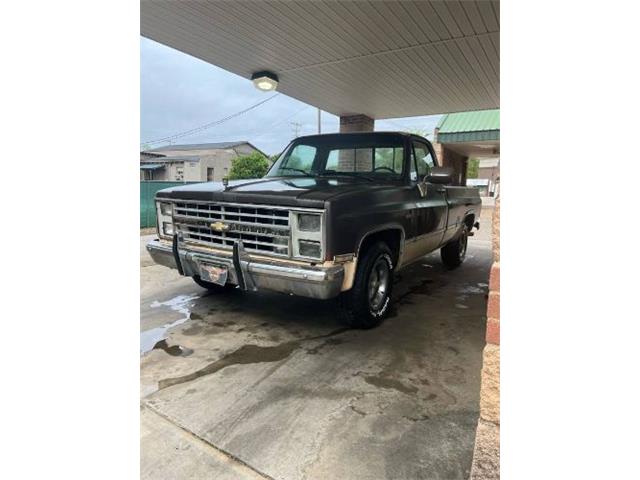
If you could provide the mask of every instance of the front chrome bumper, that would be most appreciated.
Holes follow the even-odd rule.
[[[186,249],[181,245],[176,249],[180,263],[180,269],[176,261],[172,244],[161,240],[152,240],[146,247],[153,260],[158,264],[179,270],[184,276],[192,276],[199,275],[199,264],[203,263],[226,267],[228,271],[228,277],[227,282],[241,286],[248,290],[267,290],[320,299],[327,299],[335,297],[340,293],[345,274],[343,265],[319,266],[303,265],[274,260],[261,259],[256,260],[249,254],[218,251],[214,252]],[[238,275],[236,266],[241,270]]]

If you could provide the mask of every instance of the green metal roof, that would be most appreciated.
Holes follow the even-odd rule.
[[[483,141],[499,140],[500,120],[499,109],[487,110],[455,113],[444,115],[438,124],[438,142],[445,143]]]

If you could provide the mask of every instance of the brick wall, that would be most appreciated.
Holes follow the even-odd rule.
[[[365,132],[370,132],[374,131],[374,119],[371,118],[365,115],[359,114],[360,115],[340,116],[340,133]]]
[[[354,154],[354,151],[341,151],[338,160],[338,170],[343,171],[367,171],[371,169],[371,151],[362,150]],[[369,132],[374,131],[375,120],[362,114],[357,115],[343,116],[340,117],[340,133]]]
[[[499,478],[499,446],[500,424],[500,238],[500,199],[497,199],[493,216],[493,247],[494,261],[490,271],[488,304],[487,311],[486,345],[483,352],[483,366],[481,376],[480,407],[480,417],[478,422],[471,474],[471,480],[485,480]]]
[[[469,158],[453,151],[442,144],[435,142],[433,144],[434,150],[441,166],[454,168],[454,185],[466,185],[466,174],[468,159]]]

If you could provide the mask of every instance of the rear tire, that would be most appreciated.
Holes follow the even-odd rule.
[[[461,265],[465,259],[468,241],[468,236],[469,230],[467,225],[465,224],[460,235],[456,239],[451,241],[441,248],[441,258],[444,265],[451,269],[453,269]]]
[[[197,285],[214,293],[219,293],[228,292],[236,288],[236,285],[231,284],[227,283],[223,286],[210,282],[203,280],[198,276],[193,276],[192,279]]]
[[[369,247],[359,259],[353,286],[351,290],[342,293],[338,298],[339,316],[342,322],[351,328],[368,329],[379,325],[388,313],[391,300],[391,295],[393,284],[393,254],[385,242],[377,242]]]

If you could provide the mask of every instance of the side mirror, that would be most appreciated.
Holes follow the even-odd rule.
[[[451,184],[453,180],[453,175],[454,173],[452,167],[432,167],[430,174],[425,177],[425,181],[429,183],[436,184],[442,184],[444,185]]]

